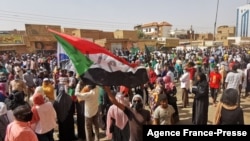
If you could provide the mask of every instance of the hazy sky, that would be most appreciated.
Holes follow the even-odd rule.
[[[153,22],[159,22],[166,21],[173,25],[172,29],[189,29],[192,25],[194,30],[197,32],[213,32],[216,14],[217,0],[1,0],[0,9],[0,30],[14,30],[12,29],[24,30],[25,28],[24,24],[35,24],[58,25],[69,28],[96,29],[106,31],[114,31],[117,29],[121,29],[132,30],[135,25]],[[247,4],[247,0],[219,0],[219,4],[217,22],[217,26],[224,25],[235,26],[236,22],[236,11],[237,7]]]

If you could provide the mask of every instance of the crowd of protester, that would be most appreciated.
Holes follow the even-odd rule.
[[[166,52],[155,51],[155,52],[139,52],[132,53],[127,50],[115,50],[114,54],[124,58],[131,63],[145,66],[148,72],[149,82],[131,89],[124,86],[103,86],[89,85],[80,79],[76,72],[60,68],[55,55],[33,54],[28,54],[16,55],[5,53],[1,55],[0,72],[0,141],[22,141],[26,140],[35,141],[54,141],[55,128],[58,128],[58,137],[60,141],[70,141],[79,140],[96,141],[100,139],[99,129],[105,130],[108,139],[116,141],[142,141],[142,126],[151,124],[156,125],[174,125],[179,123],[180,119],[178,108],[183,108],[192,107],[192,124],[197,125],[204,125],[208,124],[208,112],[209,102],[211,102],[216,109],[216,113],[213,124],[219,125],[222,124],[244,124],[243,110],[240,106],[240,98],[249,98],[250,84],[250,56],[245,48],[221,48],[181,50],[170,50]],[[177,99],[177,92],[180,91],[181,99]],[[193,98],[193,105],[190,105],[189,98]],[[181,107],[177,106],[177,101],[181,101]],[[242,96],[242,89],[245,89],[245,94]],[[223,95],[219,98],[220,92]],[[211,96],[212,101],[208,101]],[[77,129],[75,133],[75,124]]]

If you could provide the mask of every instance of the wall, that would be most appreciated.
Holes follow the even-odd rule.
[[[171,27],[169,26],[162,26],[161,28],[160,35],[158,36],[165,37],[170,37],[170,33]]]
[[[57,25],[43,25],[29,24],[25,24],[26,34],[29,36],[43,35],[48,36],[52,36],[52,32],[51,34],[47,29],[48,28],[56,31],[61,32],[61,26]]]
[[[114,32],[114,37],[117,39],[128,39],[133,41],[137,41],[138,39],[137,31],[133,31],[123,30],[117,30],[115,31]]]
[[[145,45],[148,46],[152,47],[156,47],[157,45],[157,41],[155,40],[140,40],[136,43],[136,47],[139,47],[141,51],[144,51],[145,47]]]
[[[78,30],[75,28],[64,28],[63,27],[62,32],[69,35],[72,35],[72,33],[74,30]]]
[[[114,39],[114,33],[112,32],[105,32],[107,31],[103,32],[105,31],[100,31],[99,34],[99,39],[107,38],[110,39]]]
[[[25,45],[0,45],[0,51],[2,52],[3,51],[7,51],[5,52],[10,51],[14,51],[19,54],[22,54],[32,52],[32,48],[25,47],[27,46]]]

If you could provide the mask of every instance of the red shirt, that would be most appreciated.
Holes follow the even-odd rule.
[[[190,76],[190,80],[193,80],[194,74],[195,76],[196,69],[193,67],[189,68],[186,70],[189,72]]]
[[[150,69],[148,73],[149,77],[149,80],[151,84],[154,84],[157,78],[157,76],[155,72],[153,71],[155,70]]]
[[[219,72],[214,72],[214,71],[210,73],[209,79],[210,81],[209,82],[210,88],[213,88],[218,89],[220,86],[222,76],[221,75]]]

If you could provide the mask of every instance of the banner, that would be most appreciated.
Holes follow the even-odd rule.
[[[24,44],[22,36],[20,35],[5,34],[0,34],[0,44]]]

